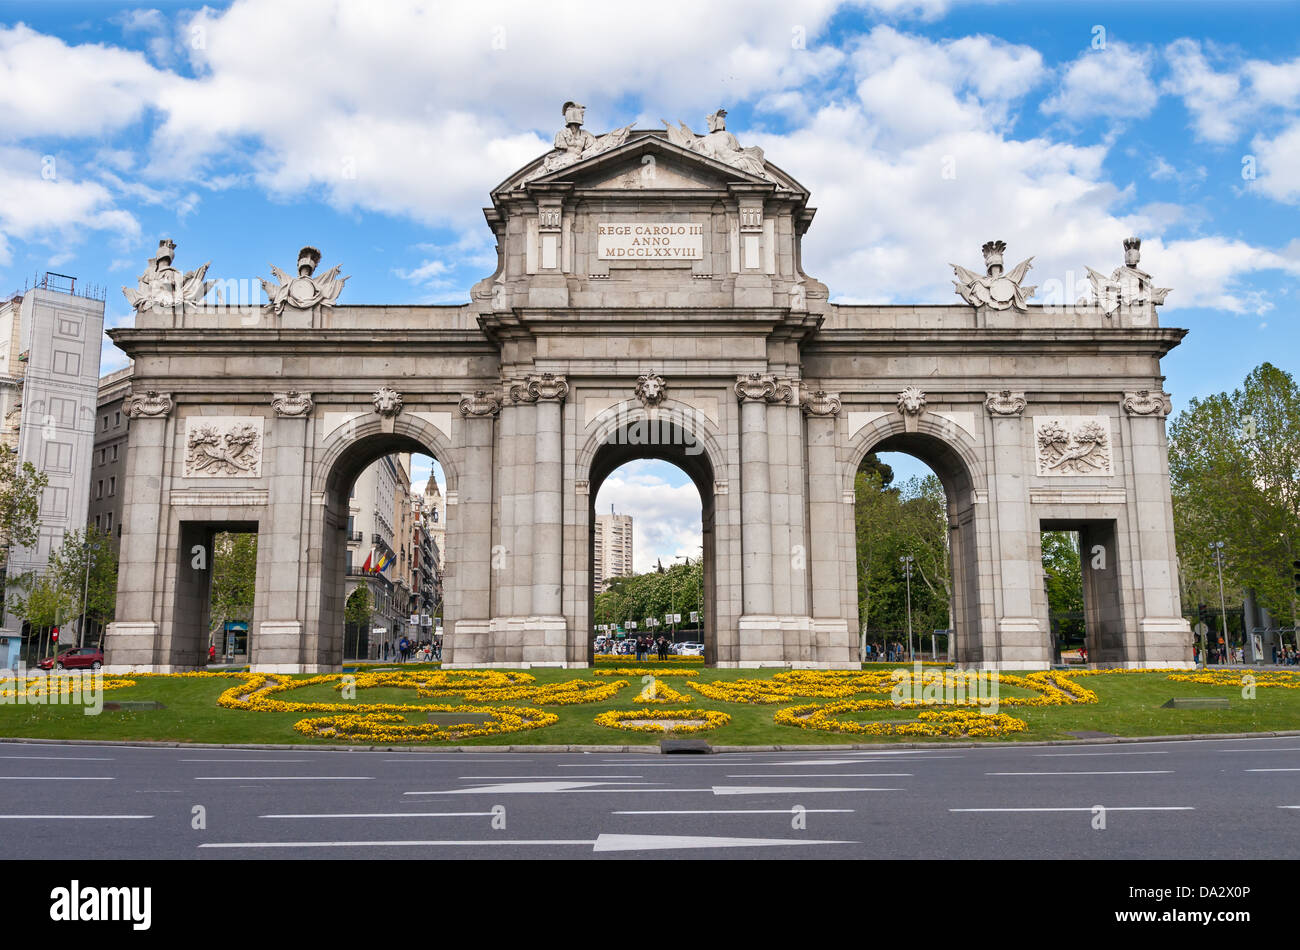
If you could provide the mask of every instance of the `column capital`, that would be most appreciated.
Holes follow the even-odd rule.
[[[828,392],[824,390],[818,390],[810,394],[806,394],[801,401],[801,407],[805,415],[825,417],[835,417],[841,410],[841,401],[838,394]]]
[[[478,390],[472,395],[465,396],[460,400],[459,409],[462,416],[496,416],[501,410],[501,400],[497,393],[484,390]]]
[[[511,401],[517,403],[531,403],[552,401],[563,402],[569,391],[569,386],[565,377],[551,373],[528,375],[523,382],[513,384],[508,391]]]
[[[1128,415],[1149,416],[1167,416],[1172,410],[1170,395],[1162,391],[1139,390],[1125,392],[1122,404]]]
[[[741,403],[751,402],[788,403],[792,395],[792,388],[788,383],[777,379],[776,375],[768,374],[752,373],[738,376],[734,388],[735,394]]]
[[[995,416],[1021,416],[1027,404],[1025,393],[1021,391],[1013,391],[1008,389],[997,392],[988,392],[984,405],[989,414]]]
[[[272,394],[272,405],[277,417],[285,417],[304,418],[310,415],[314,408],[314,403],[311,393],[295,390],[284,392],[277,392]]]
[[[153,390],[147,390],[144,394],[128,393],[124,399],[124,405],[129,418],[149,417],[154,418],[165,417],[171,414],[175,406],[171,393],[163,393]]]

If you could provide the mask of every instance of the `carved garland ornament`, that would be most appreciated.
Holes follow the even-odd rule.
[[[667,384],[663,377],[655,373],[642,375],[637,378],[634,391],[636,396],[646,408],[653,408],[659,405],[666,397]]]
[[[1094,416],[1069,416],[1035,419],[1037,450],[1037,473],[1044,476],[1093,475],[1112,475],[1112,448],[1109,435],[1109,426],[1105,418]]]
[[[1146,415],[1166,416],[1173,410],[1169,395],[1161,391],[1152,392],[1146,389],[1134,392],[1126,392],[1123,401],[1123,408],[1132,415]]]
[[[755,373],[737,377],[734,391],[741,402],[754,402],[763,401],[771,403],[788,403],[792,395],[792,388],[788,383],[778,380],[774,375]]]
[[[154,390],[147,390],[144,394],[128,393],[124,400],[124,405],[129,418],[148,417],[163,417],[169,415],[173,409],[175,404],[170,393],[160,393]]]
[[[478,390],[471,396],[466,396],[460,400],[459,407],[462,416],[480,416],[495,415],[500,411],[501,401],[495,393],[483,390]]]
[[[999,392],[989,392],[984,404],[987,411],[994,416],[1020,416],[1026,407],[1026,398],[1024,391],[1003,390]]]
[[[286,392],[273,393],[272,405],[277,415],[283,417],[304,417],[310,414],[314,408],[314,404],[311,393],[293,390]]]
[[[534,403],[540,401],[563,401],[569,391],[569,386],[565,378],[552,373],[544,373],[539,375],[529,376],[525,383],[516,383],[510,387],[510,398],[514,403]]]
[[[824,390],[818,390],[813,393],[804,397],[801,404],[804,413],[813,416],[835,416],[841,411],[841,401],[838,395],[830,393]]]
[[[375,412],[386,418],[394,418],[402,412],[403,406],[403,400],[402,395],[393,389],[385,386],[375,392],[372,400]]]
[[[184,477],[255,477],[259,475],[262,449],[261,420],[256,418],[191,417],[187,422]]]

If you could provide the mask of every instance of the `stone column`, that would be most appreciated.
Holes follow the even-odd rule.
[[[841,404],[838,394],[819,390],[802,398],[801,407],[805,417],[808,512],[807,536],[809,544],[808,561],[814,661],[822,665],[841,665],[857,659],[857,647],[843,612],[841,547],[844,512],[837,447],[836,430]]]
[[[740,402],[741,518],[743,590],[743,615],[771,616],[773,610],[770,484],[767,423],[767,402],[787,401],[791,388],[777,382],[774,376],[755,373],[739,377],[735,385],[735,392]]]
[[[447,611],[454,609],[454,615],[444,615],[444,627],[447,632],[444,653],[444,666],[469,666],[487,661],[489,647],[492,586],[497,575],[492,557],[493,449],[495,421],[501,410],[501,400],[495,392],[479,391],[462,399],[459,405],[462,421],[460,429],[461,457],[455,513],[448,511],[448,539],[454,538],[455,557],[449,574],[444,573],[444,591],[454,587],[454,595],[447,599]]]
[[[1176,554],[1164,419],[1171,409],[1170,397],[1163,391],[1126,392],[1123,402],[1128,424],[1129,490],[1133,499],[1127,529],[1137,536],[1128,548],[1137,553],[1137,563],[1133,565],[1137,618],[1125,624],[1125,665],[1162,667],[1191,665],[1191,628],[1182,616],[1176,562]]]
[[[1024,411],[1026,403],[1024,392],[1006,391],[988,394],[984,404],[992,422],[992,462],[989,473],[989,490],[996,535],[994,556],[1000,578],[993,644],[984,643],[984,659],[1001,668],[1047,668],[1051,661],[1045,598],[1041,593],[1041,568],[1030,555],[1040,547],[1031,543],[1031,536],[1040,530],[1030,511],[1027,457],[1024,447]]]
[[[570,388],[564,377],[545,373],[528,377],[527,384],[512,388],[512,399],[535,404],[535,444],[532,475],[533,524],[532,607],[525,632],[523,662],[566,663],[567,625],[562,613],[563,545],[563,470],[562,405]]]
[[[151,391],[126,395],[123,407],[131,422],[126,478],[122,479],[125,494],[122,520],[123,534],[120,547],[116,617],[121,618],[108,626],[105,641],[107,671],[171,671],[170,658],[160,655],[160,595],[165,571],[176,571],[176,539],[168,537],[161,501],[170,431],[169,418],[175,405],[170,393]]]
[[[305,465],[313,403],[311,393],[291,391],[272,394],[272,404],[275,414],[273,433],[274,445],[269,454],[269,504],[264,521],[259,527],[260,544],[269,544],[266,616],[257,632],[255,665],[258,671],[290,673],[319,671],[320,654],[306,655],[304,632],[306,610],[304,581],[308,574],[307,540],[309,533],[307,514],[310,487]]]

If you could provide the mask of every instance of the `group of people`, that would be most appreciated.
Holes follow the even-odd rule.
[[[900,662],[905,658],[907,651],[905,645],[899,642],[877,644],[867,643],[865,650],[865,662]]]
[[[657,639],[646,635],[636,637],[636,659],[640,661],[649,659],[649,654],[653,649],[658,660],[667,660],[669,656],[669,641],[661,634]]]
[[[437,641],[428,639],[424,640],[414,641],[404,636],[395,642],[385,641],[381,648],[381,660],[403,663],[410,661],[419,662],[441,661],[441,646]]]

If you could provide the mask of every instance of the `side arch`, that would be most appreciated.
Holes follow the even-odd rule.
[[[341,458],[356,451],[362,442],[373,442],[375,436],[390,436],[419,444],[422,451],[432,455],[437,459],[443,471],[446,491],[457,491],[458,470],[449,435],[425,420],[405,412],[393,419],[392,429],[385,428],[386,420],[376,414],[360,419],[354,418],[327,433],[320,444],[312,477],[311,489],[313,493],[325,492],[330,486],[331,477],[349,467],[338,465]]]

